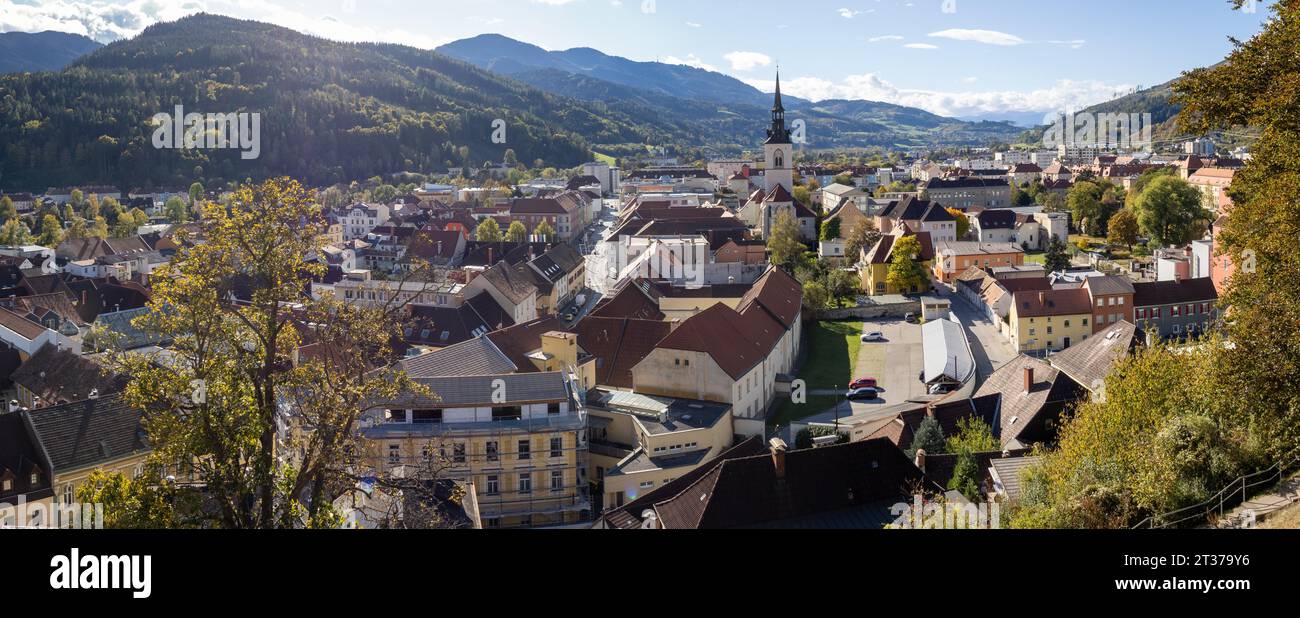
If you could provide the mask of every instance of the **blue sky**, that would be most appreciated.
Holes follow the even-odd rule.
[[[1254,14],[1232,11],[1227,0],[800,0],[796,2],[699,0],[201,0],[58,1],[0,0],[0,31],[58,29],[79,32],[106,41],[134,34],[153,21],[173,19],[199,10],[265,21],[335,39],[392,41],[427,48],[485,32],[499,33],[551,49],[587,47],[638,60],[657,60],[711,68],[769,90],[777,61],[781,64],[784,90],[810,99],[845,98],[880,100],[916,106],[945,115],[967,116],[991,113],[1043,111],[1095,103],[1130,88],[1160,84],[1188,69],[1217,62],[1231,50],[1227,37],[1250,38],[1270,13],[1262,2]]]

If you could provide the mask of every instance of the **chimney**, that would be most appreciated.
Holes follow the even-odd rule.
[[[785,464],[785,460],[787,448],[787,444],[778,437],[774,437],[769,442],[772,460],[777,479],[784,479],[786,471]]]
[[[926,453],[924,449],[918,449],[915,454],[915,460],[914,462],[917,468],[924,474],[926,467]]]
[[[1034,382],[1034,371],[1033,367],[1024,367],[1024,394],[1029,394],[1032,390]]]
[[[493,248],[489,246],[487,256],[487,263],[489,267],[494,264],[493,258],[494,256],[494,252]]]

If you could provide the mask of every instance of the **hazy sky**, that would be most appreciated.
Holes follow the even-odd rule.
[[[381,40],[427,48],[482,33],[498,33],[551,49],[587,47],[634,59],[690,64],[729,74],[769,91],[776,62],[782,66],[783,90],[810,99],[839,98],[871,99],[911,105],[947,115],[1053,110],[1107,100],[1118,91],[1163,83],[1188,69],[1217,62],[1231,50],[1227,37],[1250,38],[1271,14],[1263,0],[1253,14],[1232,11],[1227,0],[803,0],[793,2],[704,0],[206,0],[56,1],[0,0],[0,31],[53,29],[81,33],[105,42],[132,35],[151,23],[202,11],[260,20],[331,38],[349,40]]]

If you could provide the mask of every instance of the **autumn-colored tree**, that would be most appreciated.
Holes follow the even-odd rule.
[[[969,232],[971,227],[969,216],[962,210],[955,208],[946,208],[946,210],[956,221],[957,230],[956,235],[959,240],[965,238]]]
[[[57,217],[51,214],[48,214],[43,217],[40,234],[35,243],[45,247],[55,247],[62,241],[64,233],[62,225]]]
[[[515,220],[511,222],[506,234],[506,240],[510,242],[519,243],[527,242],[528,236],[528,232],[524,224],[520,221]]]
[[[1124,246],[1130,251],[1138,238],[1139,226],[1137,218],[1130,209],[1122,209],[1110,218],[1107,241],[1111,246]]]
[[[913,235],[900,238],[894,241],[894,245],[892,249],[892,260],[887,272],[886,282],[890,287],[898,290],[902,293],[910,293],[928,288],[929,284],[929,274],[921,263],[917,261],[922,251],[922,247],[917,237]]]
[[[852,261],[856,262],[864,249],[869,250],[878,242],[881,236],[871,219],[864,219],[854,226],[845,241],[845,255]]]
[[[1030,489],[1011,519],[1016,527],[1102,528],[1134,526],[1139,520],[1203,501],[1240,474],[1254,469],[1260,460],[1260,444],[1252,439],[1249,414],[1239,409],[1236,397],[1224,396],[1222,377],[1231,370],[1222,365],[1223,341],[1210,338],[1204,345],[1182,351],[1159,345],[1120,362],[1103,382],[1087,385],[1096,395],[1078,405],[1061,425],[1058,448],[1045,453],[1042,469],[1030,475],[1025,485]]]
[[[502,239],[502,234],[499,225],[495,219],[491,218],[487,218],[477,225],[475,233],[477,242],[500,242]]]
[[[550,242],[554,240],[556,236],[556,231],[549,222],[543,220],[534,228],[533,235],[542,242]]]
[[[335,499],[355,490],[359,471],[347,462],[347,454],[361,452],[357,435],[360,413],[378,401],[392,401],[399,393],[415,387],[400,372],[376,371],[394,355],[390,343],[400,338],[396,317],[402,306],[364,307],[327,297],[318,300],[302,293],[306,281],[323,273],[323,265],[306,258],[318,251],[325,225],[315,200],[302,186],[290,179],[276,179],[237,187],[228,207],[209,203],[202,210],[204,243],[188,244],[154,276],[149,312],[135,319],[135,326],[171,341],[167,363],[136,354],[113,357],[131,380],[123,396],[142,411],[151,447],[151,470],[182,462],[203,484],[204,513],[210,515],[201,525],[240,528],[338,526]],[[312,344],[312,354],[298,354],[301,345]]]
[[[1237,45],[1227,59],[1211,68],[1193,71],[1174,85],[1177,100],[1185,105],[1179,117],[1182,130],[1199,134],[1212,130],[1249,126],[1259,129],[1260,137],[1252,148],[1252,160],[1235,175],[1229,194],[1234,202],[1222,231],[1216,238],[1235,269],[1222,300],[1230,309],[1227,332],[1234,345],[1224,351],[1223,365],[1229,368],[1219,389],[1220,397],[1231,401],[1241,413],[1249,415],[1254,438],[1278,456],[1300,446],[1300,388],[1300,317],[1300,277],[1300,253],[1295,250],[1300,233],[1300,109],[1300,63],[1300,2],[1272,2],[1273,18],[1263,22],[1262,30],[1253,38]],[[1238,9],[1256,4],[1235,0]]]
[[[18,218],[13,218],[6,221],[0,228],[0,245],[13,247],[31,244],[32,238],[30,231],[24,222]]]
[[[767,242],[767,247],[771,255],[772,263],[793,272],[806,250],[802,241],[798,224],[793,215],[788,210],[784,210],[777,215]]]

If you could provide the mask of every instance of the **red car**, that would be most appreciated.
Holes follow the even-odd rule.
[[[850,385],[850,390],[854,390],[866,388],[877,388],[877,380],[873,378],[864,378],[853,381]]]

